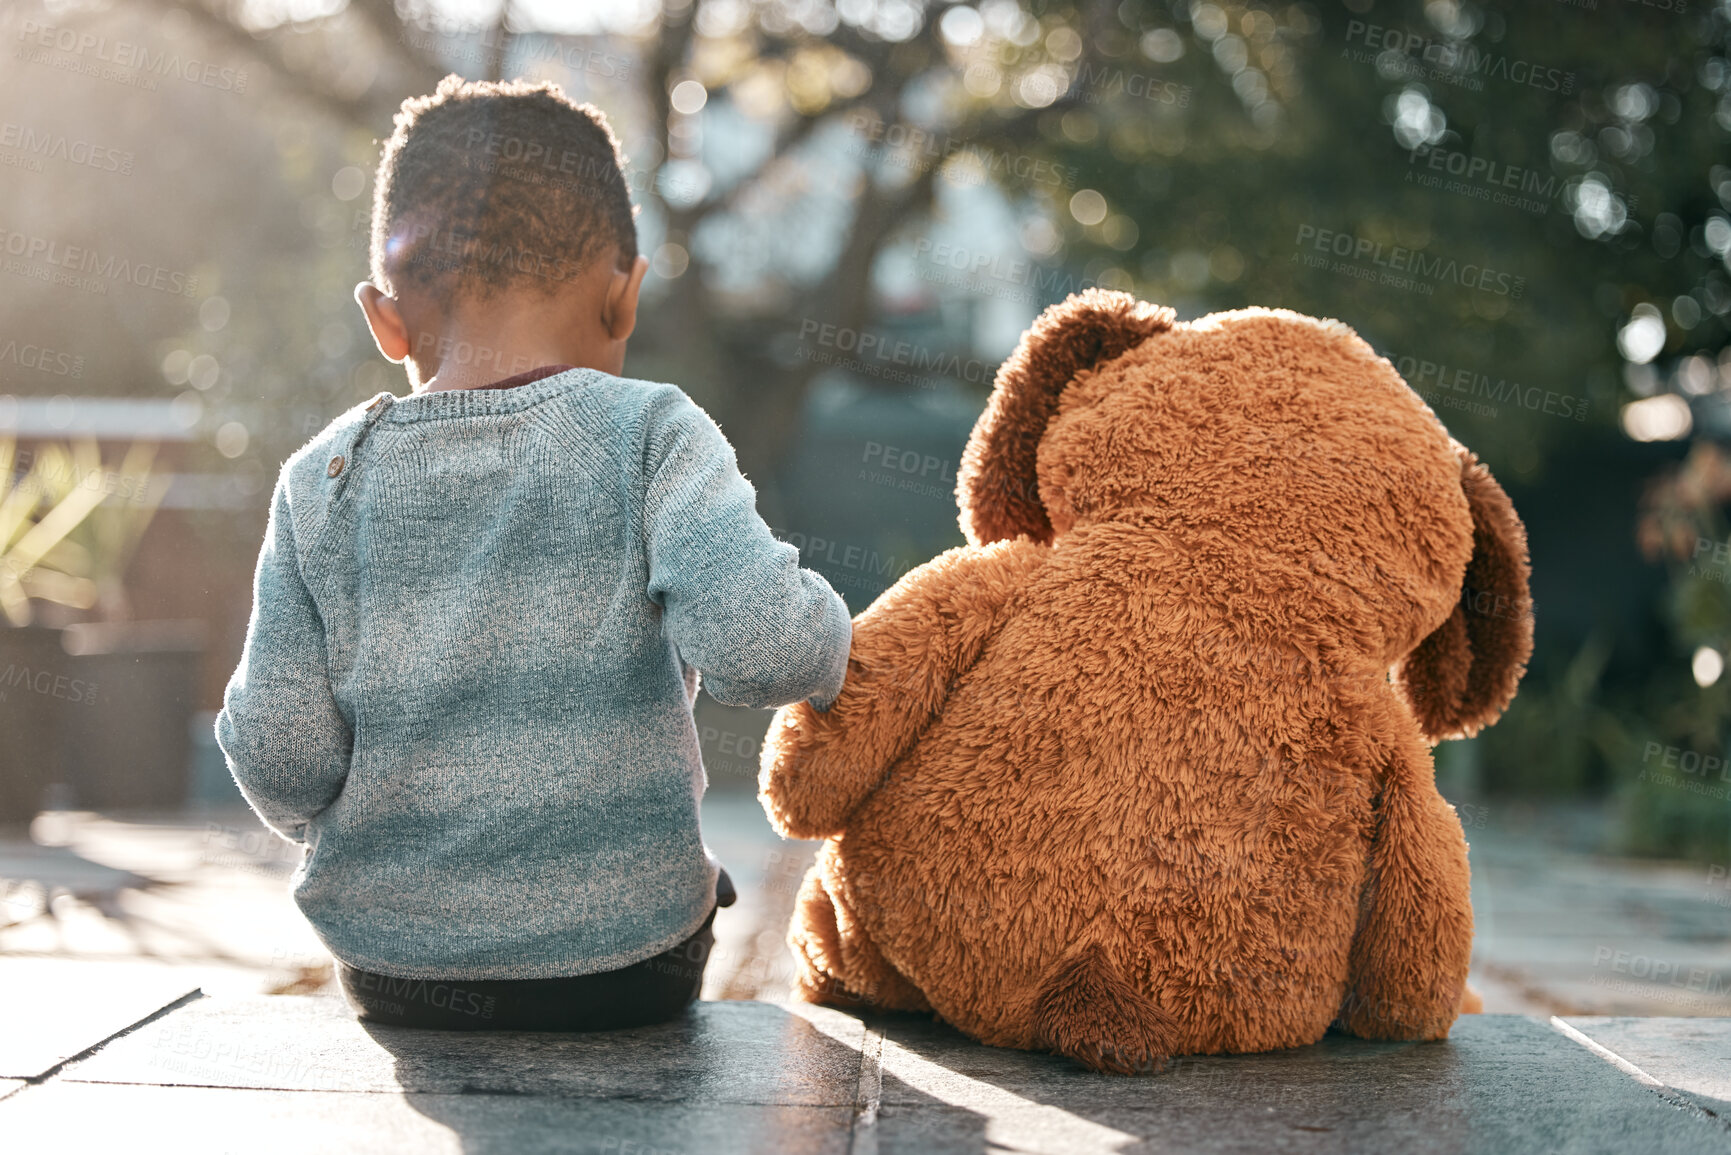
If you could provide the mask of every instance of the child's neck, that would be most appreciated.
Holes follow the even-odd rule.
[[[464,300],[445,308],[428,302],[404,315],[412,333],[407,369],[416,392],[476,388],[544,366],[559,365],[596,369],[615,375],[622,370],[625,341],[612,338],[603,319],[604,285],[575,282],[545,296],[510,291],[482,301]]]
[[[617,375],[622,367],[622,356],[603,346],[573,338],[572,334],[553,333],[530,326],[499,327],[454,325],[437,332],[417,332],[410,362],[411,383],[417,392],[476,388],[544,366],[561,365],[597,369]]]

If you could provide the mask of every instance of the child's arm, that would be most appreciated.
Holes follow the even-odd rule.
[[[844,603],[820,576],[799,567],[798,549],[775,539],[755,509],[755,492],[738,470],[732,448],[710,418],[683,394],[674,394],[652,408],[645,448],[644,534],[650,573],[648,593],[664,610],[664,629],[684,660],[702,673],[704,685],[718,702],[761,709],[810,698],[826,707],[839,691],[845,674],[851,623]]]
[[[244,797],[265,822],[284,836],[300,842],[307,822],[338,797],[348,772],[353,734],[333,699],[329,678],[323,624],[300,571],[286,492],[286,476],[278,483],[255,576],[254,605],[241,660],[227,687],[215,731],[229,768]]]

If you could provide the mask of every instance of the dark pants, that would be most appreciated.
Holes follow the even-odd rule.
[[[678,1016],[697,998],[713,943],[714,908],[700,928],[689,939],[649,959],[614,971],[550,979],[473,981],[392,978],[338,963],[340,984],[361,1021],[385,1025],[454,1030],[577,1031],[608,1030],[663,1022]],[[717,906],[731,905],[736,894],[724,871],[717,884]]]

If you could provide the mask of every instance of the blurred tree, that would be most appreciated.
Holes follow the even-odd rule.
[[[1670,571],[1643,565],[1631,542],[1644,482],[1698,441],[1692,464],[1654,489],[1647,512],[1654,559],[1670,541],[1724,543],[1723,497],[1700,498],[1707,441],[1731,435],[1727,323],[1731,315],[1729,3],[1526,5],[1459,0],[1346,0],[1343,6],[1234,0],[981,0],[980,4],[877,0],[702,0],[624,7],[583,34],[536,27],[509,4],[460,29],[432,6],[354,0],[314,19],[216,0],[155,0],[234,52],[244,52],[337,131],[327,138],[285,119],[270,140],[288,213],[269,227],[319,238],[318,291],[346,311],[338,280],[359,268],[358,172],[401,98],[430,89],[442,74],[511,75],[617,44],[635,45],[633,68],[581,74],[628,139],[661,299],[646,315],[633,370],[681,381],[723,423],[775,521],[776,487],[812,381],[824,368],[804,338],[813,321],[858,333],[882,321],[884,272],[944,210],[945,181],[993,180],[1023,226],[1013,242],[1041,272],[1017,282],[1053,299],[1080,283],[1122,287],[1193,313],[1256,303],[1344,318],[1388,356],[1510,489],[1532,530],[1540,644],[1528,682],[1510,715],[1480,741],[1490,786],[1559,790],[1626,788],[1658,832],[1701,797],[1638,779],[1647,742],[1721,751],[1726,682],[1697,687],[1696,650],[1726,650],[1726,586],[1672,551]],[[288,390],[317,381],[323,415],[385,383],[361,355],[355,320],[315,316],[305,364],[257,366]],[[231,270],[279,299],[305,293],[305,274],[256,262]],[[236,319],[234,373],[273,318]],[[1058,182],[1028,178],[1030,161],[1067,175]],[[290,447],[311,431],[298,423],[274,434]]]
[[[1731,239],[1731,168],[1725,167],[1731,107],[1727,4],[1572,11],[1550,6],[1402,1],[1331,6],[1131,1],[1116,10],[1124,67],[1159,59],[1190,99],[1153,105],[1119,95],[1040,120],[1050,147],[1095,178],[1099,202],[1073,201],[1061,219],[1074,255],[1090,276],[1193,311],[1274,303],[1346,319],[1384,353],[1509,486],[1532,531],[1540,642],[1532,673],[1507,718],[1480,741],[1491,788],[1535,790],[1637,789],[1630,810],[1670,816],[1629,828],[1640,849],[1674,848],[1684,812],[1723,854],[1731,828],[1724,805],[1681,790],[1642,787],[1641,751],[1649,738],[1718,755],[1727,701],[1692,684],[1688,655],[1701,644],[1725,650],[1728,601],[1724,579],[1673,572],[1668,593],[1629,547],[1641,482],[1682,445],[1648,440],[1688,430],[1724,436]],[[1719,507],[1708,519],[1696,467],[1668,487],[1696,494],[1684,548],[1725,540]],[[1045,40],[1076,16],[1047,8]],[[1420,275],[1433,263],[1457,275]],[[1468,267],[1490,279],[1463,283]]]
[[[1645,494],[1639,528],[1642,552],[1666,567],[1669,585],[1661,610],[1674,658],[1654,671],[1622,737],[1622,763],[1630,769],[1621,782],[1629,848],[1643,853],[1682,854],[1720,862],[1731,849],[1731,766],[1727,760],[1726,725],[1731,716],[1731,680],[1724,677],[1725,653],[1731,642],[1731,518],[1731,457],[1722,445],[1698,439],[1682,466],[1658,476]]]
[[[621,35],[637,37],[643,66],[632,71],[637,92],[620,94],[614,123],[640,117],[650,135],[647,155],[634,157],[653,232],[656,273],[669,282],[666,299],[643,316],[644,347],[679,350],[679,362],[702,371],[676,375],[728,431],[745,469],[774,507],[777,472],[797,429],[805,393],[822,365],[797,351],[801,326],[811,320],[858,333],[873,320],[872,268],[889,239],[932,205],[934,179],[959,148],[984,142],[1024,148],[1035,139],[1035,118],[1081,100],[1051,83],[1019,101],[967,99],[937,21],[904,0],[880,5],[692,0],[661,5],[646,24]],[[489,24],[457,26],[434,6],[351,0],[334,14],[298,20],[285,11],[265,24],[254,6],[162,0],[232,49],[243,49],[339,125],[383,136],[400,99],[431,89],[446,71],[496,77],[527,45],[529,59],[558,59],[546,43],[594,50],[595,36],[539,31],[504,3]],[[734,118],[727,147],[748,143],[757,151],[745,164],[706,145],[705,121]],[[1014,35],[1036,27],[1013,3],[996,20]],[[1106,22],[1112,5],[1097,3],[1089,20]],[[1087,61],[1092,51],[1081,46],[1066,59]]]

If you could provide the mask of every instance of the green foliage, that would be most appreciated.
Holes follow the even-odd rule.
[[[1731,64],[1725,60],[1731,5],[1692,6],[1683,15],[1621,4],[1584,12],[1555,5],[1401,0],[1329,6],[1131,1],[1115,10],[1134,43],[1183,47],[1158,74],[1186,86],[1189,100],[1159,105],[1116,98],[1048,117],[1040,126],[1048,148],[1104,198],[1106,210],[1060,213],[1072,259],[1094,280],[1177,305],[1182,315],[1259,304],[1343,318],[1395,363],[1444,420],[1513,489],[1581,487],[1587,470],[1630,469],[1617,414],[1622,404],[1662,390],[1694,395],[1698,426],[1731,379],[1712,368],[1730,337]],[[1515,705],[1475,745],[1483,790],[1546,796],[1609,795],[1622,801],[1627,848],[1643,853],[1725,855],[1731,804],[1641,773],[1649,742],[1719,756],[1731,709],[1724,682],[1702,689],[1689,673],[1696,647],[1731,647],[1731,585],[1673,558],[1663,597],[1633,638],[1607,627],[1605,607],[1573,594],[1594,575],[1569,565],[1582,551],[1550,522],[1529,520],[1539,604],[1539,648]],[[1626,364],[1616,337],[1640,305],[1664,320],[1665,343],[1651,364]],[[1697,501],[1684,541],[1723,540],[1725,490]],[[1415,272],[1401,250],[1455,266],[1494,270],[1490,286]],[[1635,524],[1602,528],[1587,555],[1634,552]],[[1079,20],[1084,9],[1050,7],[1047,21]],[[1649,483],[1641,473],[1623,473],[1624,493]]]
[[[1622,721],[1604,709],[1600,685],[1612,651],[1603,637],[1589,637],[1558,671],[1541,671],[1526,679],[1516,699],[1504,716],[1478,739],[1487,773],[1481,787],[1492,792],[1559,797],[1593,792],[1611,767],[1620,762],[1628,744]]]
[[[1642,689],[1644,701],[1616,770],[1617,791],[1623,808],[1626,848],[1639,853],[1685,855],[1720,862],[1731,852],[1731,771],[1726,765],[1728,725],[1731,721],[1731,679],[1724,677],[1723,656],[1731,646],[1731,547],[1727,540],[1726,501],[1731,498],[1731,463],[1717,446],[1701,441],[1679,468],[1663,477],[1649,490],[1641,523],[1643,545],[1668,569],[1667,593],[1659,609],[1669,649]]]
[[[101,609],[125,617],[124,570],[165,492],[164,484],[150,475],[157,446],[146,441],[132,445],[116,468],[105,468],[97,443],[86,438],[64,446],[49,444],[34,448],[26,462],[10,438],[0,441],[0,613],[10,625],[30,625],[34,616],[33,601],[51,602],[77,610]]]

